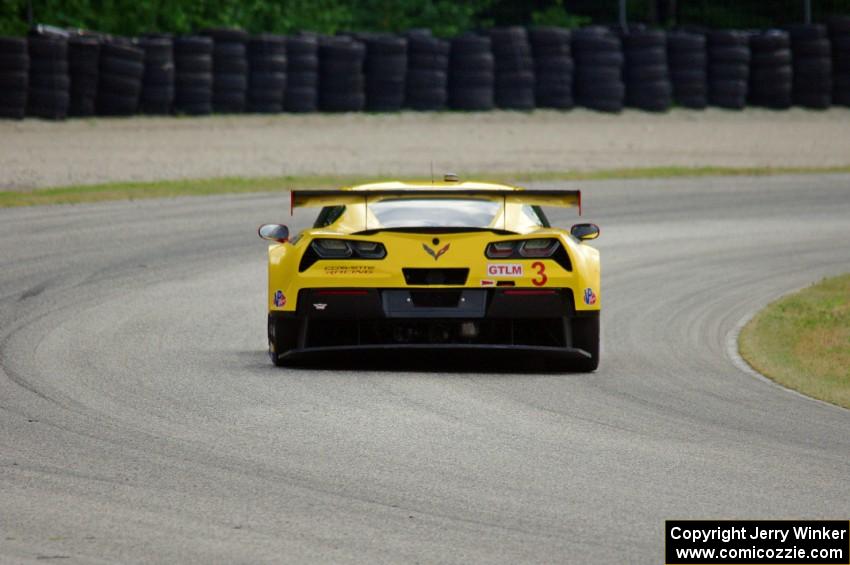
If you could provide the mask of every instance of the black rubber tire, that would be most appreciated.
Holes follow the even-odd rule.
[[[494,93],[492,88],[484,87],[477,87],[465,88],[453,88],[448,91],[448,99],[449,105],[452,109],[470,111],[485,111],[492,110],[495,104],[494,99]]]
[[[586,52],[576,53],[575,58],[577,64],[579,68],[584,67],[594,67],[598,66],[613,67],[619,68],[623,66],[625,59],[624,55],[618,51],[610,51]]]
[[[304,36],[293,36],[287,38],[286,45],[287,54],[290,59],[304,56],[311,57],[317,55],[318,43],[316,37]]]
[[[99,91],[122,95],[138,97],[141,91],[142,83],[140,78],[128,77],[123,75],[101,74],[99,78]]]
[[[449,59],[448,55],[423,53],[411,53],[408,57],[408,67],[412,70],[436,70],[445,71],[448,67],[449,63]]]
[[[712,79],[735,80],[748,80],[750,70],[748,66],[735,63],[711,63],[708,68],[709,75]]]
[[[68,74],[69,70],[69,66],[67,60],[60,58],[30,58],[29,71],[32,74]]]
[[[265,55],[261,57],[251,57],[248,62],[248,67],[252,72],[256,71],[279,72],[286,72],[288,65],[288,61],[285,55]]]
[[[286,88],[287,82],[287,74],[278,72],[252,72],[249,78],[250,90],[277,90],[282,91]]]
[[[226,42],[215,41],[213,49],[213,55],[214,59],[225,58],[239,58],[244,59],[247,54],[247,48],[244,43]]]
[[[270,357],[274,365],[279,367],[286,365],[285,361],[281,361],[277,356],[295,348],[297,344],[298,328],[298,320],[284,320],[268,315],[267,332]]]
[[[217,74],[225,73],[226,74],[230,74],[239,73],[244,74],[248,72],[248,63],[246,59],[242,58],[231,58],[214,58],[213,63],[213,71]]]
[[[180,88],[184,86],[197,88],[201,87],[212,88],[213,80],[213,74],[206,72],[192,72],[190,73],[178,72],[175,77],[175,84]]]
[[[100,59],[100,72],[104,74],[110,74],[119,75],[137,78],[142,76],[144,72],[144,63],[116,57],[111,55],[104,54]]]
[[[30,58],[55,58],[66,59],[68,50],[67,41],[65,38],[42,36],[32,36],[27,39],[28,51]]]
[[[194,54],[188,55],[181,54],[176,54],[174,59],[175,67],[179,73],[208,73],[213,71],[213,58],[209,55],[198,55]]]
[[[213,49],[213,41],[210,37],[196,36],[185,36],[174,38],[173,45],[175,56],[185,56],[198,55],[211,56]]]
[[[708,48],[709,61],[712,63],[724,62],[733,63],[749,63],[751,57],[751,53],[748,46],[727,46],[713,47]]]
[[[358,112],[363,110],[365,106],[365,95],[361,92],[334,92],[324,91],[320,93],[319,101],[319,105],[322,110],[330,112]]]
[[[405,102],[406,107],[419,111],[428,111],[441,110],[445,108],[447,103],[448,97],[446,88],[423,88],[412,92],[408,91]]]
[[[571,319],[572,346],[576,348],[581,349],[589,353],[592,357],[578,360],[570,364],[570,369],[577,372],[593,372],[598,368],[600,356],[600,318],[598,315],[591,317],[579,317]]]
[[[213,91],[245,91],[248,86],[248,78],[245,74],[231,73],[217,73],[213,75]]]
[[[27,39],[23,37],[0,36],[0,53],[8,55],[26,55],[28,51]]]
[[[175,111],[180,114],[191,115],[208,115],[212,113],[212,102],[193,102],[191,103],[184,103],[179,105],[175,105]]]
[[[26,89],[29,83],[29,77],[27,72],[23,71],[17,71],[15,72],[0,72],[0,90],[19,90]]]
[[[482,52],[481,53],[457,55],[452,55],[449,66],[452,71],[491,72],[495,70],[495,58],[490,52]]]
[[[286,112],[305,113],[316,112],[318,109],[318,95],[316,87],[293,88],[291,84],[289,84],[284,96],[284,109]]]

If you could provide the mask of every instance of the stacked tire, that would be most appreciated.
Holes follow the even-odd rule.
[[[625,96],[625,87],[622,77],[623,62],[622,45],[620,39],[606,28],[593,26],[576,30],[573,35],[573,52],[576,64],[575,86],[576,100],[579,105],[599,111],[610,112],[618,112],[622,110]]]
[[[80,117],[92,116],[96,114],[96,102],[98,94],[98,88],[100,53],[100,42],[98,38],[90,36],[71,36],[68,41],[68,59],[70,83],[69,115]]]
[[[492,110],[494,106],[494,94],[495,68],[494,57],[491,51],[491,42],[489,38],[469,33],[453,38],[451,42],[449,65],[449,80],[448,95],[449,105],[453,110],[480,111]]]
[[[708,33],[708,52],[709,100],[712,105],[729,109],[743,109],[746,105],[748,90],[750,57],[749,35],[745,32],[734,30],[719,30]]]
[[[287,82],[283,106],[285,111],[302,113],[307,112],[314,112],[318,109],[319,73],[319,62],[317,38],[307,35],[301,35],[287,38]]]
[[[125,116],[134,114],[138,111],[144,71],[144,51],[140,48],[123,39],[112,39],[101,44],[98,87],[97,110],[100,115]]]
[[[666,33],[658,30],[635,30],[622,36],[625,59],[625,67],[624,76],[626,88],[626,105],[647,111],[662,112],[668,110],[672,104],[672,88],[668,67]]]
[[[334,37],[322,38],[319,45],[319,65],[320,70],[319,81],[320,86],[319,97],[319,106],[323,111],[334,112],[353,112],[362,111],[365,106],[365,80],[363,71],[366,49],[362,43],[349,37]]]
[[[229,28],[207,29],[203,34],[212,37],[214,43],[213,52],[213,92],[212,96],[213,110],[220,113],[243,113],[246,107],[248,83],[248,71],[246,42],[250,38],[244,30]]]
[[[521,27],[503,27],[490,30],[491,47],[494,57],[495,68],[494,103],[500,108],[522,110],[530,110],[535,108],[535,70],[531,47],[526,29]]]
[[[793,100],[795,105],[818,109],[828,108],[832,102],[832,59],[831,46],[825,26],[817,24],[802,24],[787,28],[790,34],[793,60]]]
[[[447,97],[449,58],[450,45],[448,41],[433,37],[429,30],[411,31],[407,34],[408,50],[408,67],[406,81],[405,103],[408,108],[422,111],[443,109],[446,105]]]
[[[363,37],[366,50],[364,69],[365,77],[366,110],[384,112],[398,111],[403,108],[405,96],[405,85],[408,63],[408,47],[406,38],[397,36],[378,34],[370,34]]]
[[[70,80],[68,71],[67,52],[67,38],[49,35],[28,37],[28,46],[30,62],[27,101],[27,114],[33,116],[49,119],[64,119],[67,115],[70,98],[69,92]]]
[[[210,37],[194,36],[175,37],[174,44],[175,70],[175,98],[174,107],[177,112],[192,115],[206,115],[212,112],[213,57],[213,41]]]
[[[574,65],[571,48],[571,35],[568,29],[551,26],[540,26],[529,29],[528,34],[534,60],[535,80],[535,103],[538,107],[562,109],[569,109],[574,106],[573,85]]]
[[[262,113],[279,113],[283,111],[285,93],[287,86],[287,45],[285,36],[270,34],[261,34],[250,39],[247,44],[248,66],[249,70],[248,83],[248,111]]]
[[[29,62],[28,44],[26,38],[12,37],[0,37],[0,118],[15,119],[22,119],[26,112],[27,102]]]
[[[146,114],[158,115],[168,114],[172,111],[175,95],[175,68],[172,38],[167,36],[152,36],[144,38],[139,41],[139,46],[145,52],[145,64],[140,103],[140,110]]]
[[[667,34],[667,44],[668,62],[674,99],[677,104],[683,107],[695,109],[703,109],[707,106],[708,98],[708,82],[706,37],[703,33],[683,31],[674,31]]]
[[[833,76],[833,104],[850,106],[850,16],[843,17],[833,17],[828,22],[832,52]]]
[[[780,30],[767,30],[761,33],[754,34],[750,37],[751,57],[749,95],[749,102],[754,105],[777,109],[786,109],[792,105],[792,59],[789,36],[787,32]]]

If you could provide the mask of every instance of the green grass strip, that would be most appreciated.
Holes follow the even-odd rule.
[[[774,302],[759,313],[747,324],[741,333],[739,344],[741,354],[752,367],[776,382],[805,394],[850,409],[850,274],[831,278]]]
[[[261,177],[256,178],[232,177],[141,182],[122,182],[0,192],[0,207],[9,207],[54,204],[67,204],[102,201],[241,193],[251,193],[284,191],[293,188],[308,189],[329,188],[397,178],[409,178],[404,175],[365,176],[353,175],[304,175],[299,176]],[[682,167],[676,166],[576,171],[517,173],[460,173],[461,178],[520,183],[529,182],[694,177],[719,176],[760,176],[790,174],[850,173],[850,165],[834,167]]]

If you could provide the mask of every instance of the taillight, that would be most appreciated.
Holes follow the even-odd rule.
[[[351,243],[357,256],[361,258],[374,259],[382,259],[386,254],[386,250],[383,245],[377,242],[367,241],[351,241]]]
[[[484,254],[489,258],[494,259],[521,258],[544,258],[553,256],[560,247],[559,240],[552,238],[537,238],[535,239],[493,242],[488,245]]]
[[[322,259],[341,259],[348,258],[371,259],[383,259],[386,255],[386,249],[381,243],[369,241],[333,239],[318,238],[312,241],[311,247],[318,257]]]
[[[511,241],[506,241],[502,242],[494,242],[489,244],[486,251],[486,256],[490,258],[509,258],[514,254],[515,242]]]
[[[532,239],[523,241],[519,247],[520,256],[532,258],[540,258],[553,256],[559,245],[558,239]]]
[[[311,244],[314,251],[322,258],[347,258],[352,256],[353,252],[352,248],[348,242],[344,240],[334,239],[316,239]]]

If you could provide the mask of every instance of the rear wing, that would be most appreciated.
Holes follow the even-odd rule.
[[[364,204],[387,197],[433,197],[456,196],[486,197],[496,199],[502,199],[504,204],[517,203],[535,206],[570,207],[577,207],[580,217],[582,213],[581,190],[547,190],[543,189],[525,190],[507,190],[455,188],[425,188],[417,189],[338,190],[291,190],[291,214],[295,208],[358,204]]]

